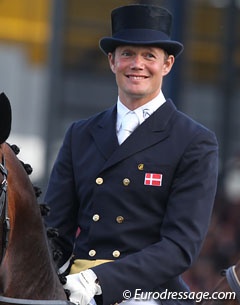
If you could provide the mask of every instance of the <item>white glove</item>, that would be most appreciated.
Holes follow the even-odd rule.
[[[96,274],[90,269],[85,270],[79,273],[73,274],[67,276],[67,283],[63,286],[64,288],[69,290],[71,294],[70,295],[70,301],[76,304],[81,305],[88,305],[95,295],[98,295],[102,293],[100,285],[96,282],[97,278]]]

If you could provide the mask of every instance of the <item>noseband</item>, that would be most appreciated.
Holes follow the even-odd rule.
[[[1,222],[2,228],[2,245],[0,263],[1,263],[4,257],[7,248],[9,235],[10,227],[10,223],[8,215],[8,207],[7,188],[7,170],[5,166],[5,159],[3,155],[2,158],[2,163],[0,163],[0,173],[2,174],[3,178],[3,179],[0,185],[0,219],[3,221]]]

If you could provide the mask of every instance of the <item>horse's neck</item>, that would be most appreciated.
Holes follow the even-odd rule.
[[[37,299],[43,299],[47,300],[54,299],[59,299],[66,300],[66,296],[60,283],[52,261],[47,242],[45,230],[40,212],[31,183],[21,165],[16,158],[10,151],[7,155],[8,169],[8,212],[10,220],[10,230],[9,241],[6,253],[0,267],[0,292],[5,296],[18,298]]]
[[[41,299],[65,299],[65,295],[62,286],[59,282],[55,268],[54,268],[44,235],[45,234],[42,223],[39,219],[30,222],[23,218],[22,221],[17,220],[15,225],[12,229],[11,236],[6,255],[3,262],[3,268],[0,272],[0,278],[3,273],[6,276],[8,285],[6,285],[5,290],[6,296],[9,291],[9,296],[14,297]],[[25,221],[26,226],[22,226],[22,225]],[[19,287],[14,290],[13,287]]]

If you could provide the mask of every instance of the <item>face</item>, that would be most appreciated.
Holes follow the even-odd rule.
[[[125,104],[130,109],[134,109],[148,102],[158,95],[161,89],[163,77],[169,73],[174,62],[174,56],[169,56],[161,49],[157,47],[139,46],[118,46],[114,53],[109,53],[108,57],[111,69],[115,75],[118,88],[118,92],[121,102]]]

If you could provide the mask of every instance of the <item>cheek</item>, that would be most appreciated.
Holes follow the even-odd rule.
[[[162,66],[156,65],[152,65],[154,66],[149,67],[148,71],[153,75],[157,77],[157,78],[161,78],[164,74],[164,67]]]
[[[126,65],[124,65],[122,61],[116,61],[115,64],[115,70],[116,72],[120,72],[124,70]]]

